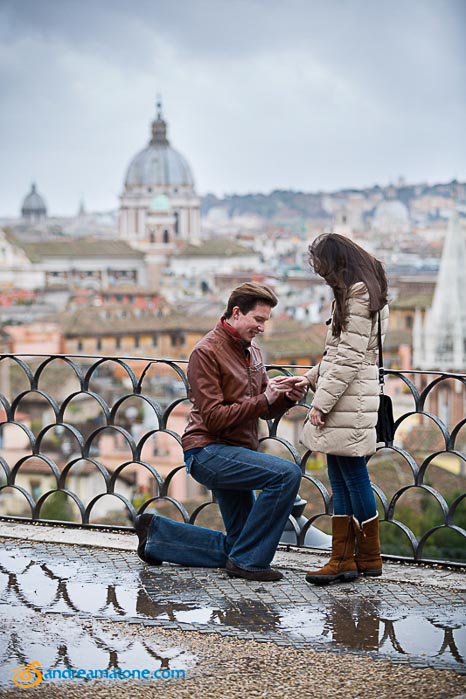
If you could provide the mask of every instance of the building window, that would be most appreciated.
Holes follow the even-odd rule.
[[[77,343],[77,351],[80,352],[83,350],[83,344],[82,340],[78,340]]]
[[[171,347],[180,347],[184,346],[185,342],[185,337],[184,333],[180,333],[178,334],[171,334],[170,339]]]
[[[134,346],[137,348],[139,348],[140,344],[140,338],[139,336],[135,336],[134,339]]]
[[[165,229],[163,233],[163,241],[165,244],[169,243],[169,231]]]
[[[121,347],[121,339],[120,337],[116,337],[115,342],[115,347],[116,349],[120,349]]]
[[[158,337],[157,335],[153,335],[152,340],[152,344],[155,348],[158,344]]]
[[[96,340],[96,349],[97,351],[101,351],[102,347],[102,342],[100,338]]]

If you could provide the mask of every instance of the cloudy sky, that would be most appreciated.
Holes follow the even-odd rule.
[[[17,215],[23,197],[35,180],[52,214],[74,214],[82,197],[89,210],[115,209],[130,159],[147,144],[157,95],[161,93],[171,144],[190,161],[199,193],[269,192],[274,189],[326,190],[388,183],[403,175],[408,182],[466,179],[466,42],[466,0],[199,0],[0,0],[0,217]]]

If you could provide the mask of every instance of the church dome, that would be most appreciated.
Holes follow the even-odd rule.
[[[129,164],[125,180],[125,187],[142,187],[160,186],[164,187],[183,186],[194,187],[194,180],[189,165],[183,156],[171,146],[167,138],[167,126],[162,117],[160,103],[158,103],[158,111],[156,120],[152,124],[152,137],[147,147],[138,153]]]
[[[383,233],[400,232],[407,233],[410,229],[410,217],[408,209],[400,200],[392,199],[383,201],[377,206],[374,217],[373,223],[373,227]]]
[[[36,186],[33,182],[31,190],[24,199],[21,210],[22,217],[26,219],[38,220],[47,216],[47,209],[43,197],[36,191]]]

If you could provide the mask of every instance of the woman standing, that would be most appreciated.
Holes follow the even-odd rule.
[[[332,519],[332,554],[330,560],[319,570],[307,573],[306,579],[309,583],[323,585],[336,581],[345,581],[357,578],[359,574],[378,576],[382,573],[378,519],[375,500],[366,465],[366,457],[376,451],[376,426],[379,401],[378,369],[377,364],[379,318],[382,336],[388,324],[387,279],[381,263],[348,238],[337,234],[324,234],[315,240],[309,248],[309,263],[333,290],[334,299],[322,362],[305,375],[314,394],[312,405],[304,424],[301,440],[309,449],[326,454],[329,478],[333,494],[334,515]]]

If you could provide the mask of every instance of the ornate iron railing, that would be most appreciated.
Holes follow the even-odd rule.
[[[220,521],[212,495],[200,491],[185,472],[180,438],[189,410],[185,361],[134,357],[59,355],[23,355],[0,354],[0,519],[13,518],[29,521],[65,521],[71,526],[128,528],[138,513],[152,508],[182,521],[203,523],[209,508]],[[465,426],[466,374],[390,370],[386,371],[388,391],[393,393],[396,422],[395,443],[381,445],[368,463],[380,515],[383,554],[420,561],[465,563],[466,519],[466,430]],[[332,499],[322,457],[305,450],[299,443],[299,429],[309,406],[309,398],[273,421],[265,422],[260,447],[299,463],[303,473],[302,487],[283,541],[295,546],[315,545],[316,525],[326,525],[332,513]],[[309,367],[268,366],[269,373],[302,373]]]

